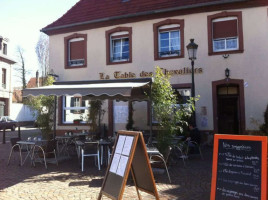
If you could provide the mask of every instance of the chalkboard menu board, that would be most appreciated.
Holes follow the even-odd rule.
[[[160,200],[159,199],[153,175],[147,152],[142,133],[141,132],[127,131],[118,131],[118,133],[110,163],[107,169],[106,173],[98,199],[101,200],[102,196],[104,195],[114,200],[121,200],[123,195],[124,190],[127,180],[130,170],[133,178],[139,200],[140,198],[139,190],[146,192],[154,196],[156,200]]]
[[[214,142],[212,183],[211,196],[211,200],[215,199],[218,200],[267,200],[267,137],[255,136],[220,135],[215,135]]]

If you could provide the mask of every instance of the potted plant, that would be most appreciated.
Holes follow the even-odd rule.
[[[82,121],[82,119],[74,119],[73,122],[75,124],[80,124]]]

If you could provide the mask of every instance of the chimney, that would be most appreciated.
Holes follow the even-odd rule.
[[[37,69],[36,74],[36,87],[39,87],[39,71]]]

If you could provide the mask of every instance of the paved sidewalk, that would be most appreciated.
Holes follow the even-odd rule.
[[[59,163],[59,166],[48,164],[48,170],[42,165],[37,163],[35,168],[30,166],[30,162],[26,162],[24,166],[20,167],[18,157],[16,159],[12,158],[9,166],[6,165],[10,148],[10,143],[5,144],[0,144],[0,200],[44,200],[90,200],[97,199],[102,183],[105,174],[106,168],[103,167],[101,171],[98,171],[94,164],[87,159],[84,174],[80,170],[77,158]],[[204,161],[198,156],[190,158],[187,162],[187,167],[184,167],[182,161],[170,167],[170,174],[172,182],[170,185],[166,174],[155,174],[155,178],[159,195],[161,200],[209,200],[210,193],[212,148],[206,148],[203,150],[204,157]],[[129,180],[122,199],[138,199],[135,188]],[[142,199],[146,200],[155,199],[145,193],[141,193]]]

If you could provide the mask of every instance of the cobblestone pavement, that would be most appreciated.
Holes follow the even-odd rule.
[[[68,200],[86,200],[97,199],[106,170],[105,166],[99,172],[92,162],[90,162],[91,158],[88,158],[85,167],[85,171],[83,174],[80,170],[77,158],[73,158],[62,162],[57,166],[53,164],[48,164],[48,171],[44,166],[37,162],[36,167],[31,167],[30,162],[26,162],[24,166],[19,166],[18,155],[14,154],[12,158],[9,166],[6,165],[11,144],[0,144],[0,200]],[[208,200],[210,195],[212,149],[208,147],[203,149],[204,161],[198,155],[188,159],[184,168],[182,161],[170,166],[170,174],[172,182],[170,185],[166,174],[159,174],[155,173],[155,178],[158,191],[161,200]],[[131,181],[128,182],[122,199],[129,199],[134,200],[138,199],[136,191]],[[142,199],[146,200],[155,199],[147,193],[141,192]]]

